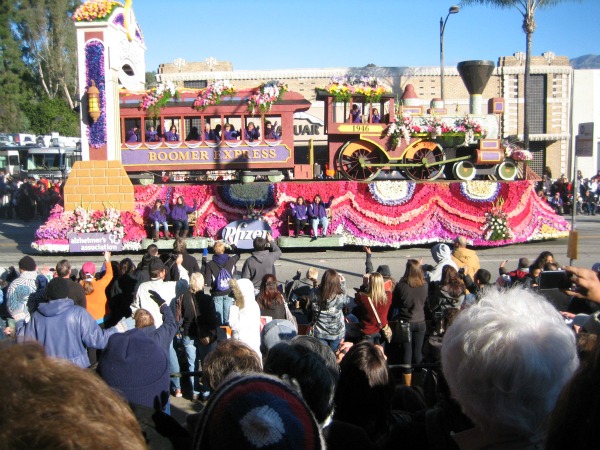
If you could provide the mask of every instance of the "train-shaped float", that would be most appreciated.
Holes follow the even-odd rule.
[[[145,184],[161,180],[196,182],[218,178],[251,182],[256,176],[267,177],[270,181],[316,179],[313,155],[301,162],[296,155],[293,128],[295,114],[307,111],[312,104],[301,95],[287,90],[284,84],[273,81],[252,89],[236,91],[228,81],[217,81],[204,90],[179,89],[167,83],[147,92],[120,91],[121,162],[129,175]],[[432,107],[429,114],[421,114],[423,109],[398,104],[393,94],[380,87],[374,79],[360,81],[358,90],[340,80],[317,91],[316,100],[324,102],[324,131],[327,136],[326,177],[360,181],[395,178],[419,181],[487,179],[509,181],[519,177],[518,162],[501,143],[498,114],[481,114],[481,108],[473,100],[470,114],[459,116],[448,115],[444,109]],[[467,61],[458,66],[470,94],[479,98],[494,68],[493,61]],[[514,156],[523,154],[517,148]]]

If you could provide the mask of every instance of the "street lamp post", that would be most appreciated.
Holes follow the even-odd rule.
[[[450,15],[458,13],[460,10],[460,6],[454,5],[449,8],[449,10],[445,20],[440,16],[440,75],[441,97],[442,101],[445,101],[444,86],[444,34],[446,23]]]

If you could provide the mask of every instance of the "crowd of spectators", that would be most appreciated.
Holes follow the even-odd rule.
[[[2,347],[0,351],[0,394],[5,401],[1,414],[0,441],[12,448],[143,448],[212,449],[235,448],[305,449],[482,448],[520,449],[593,447],[599,392],[591,380],[599,375],[600,348],[595,344],[600,328],[600,281],[597,270],[560,266],[549,251],[541,253],[532,264],[523,256],[514,269],[502,261],[495,275],[481,268],[477,255],[459,235],[453,245],[437,244],[431,250],[433,265],[409,258],[397,282],[386,264],[374,269],[372,251],[367,247],[363,285],[351,289],[341,272],[332,267],[320,271],[313,267],[284,284],[277,280],[274,268],[281,251],[270,237],[255,239],[254,252],[240,268],[238,248],[217,241],[211,259],[206,251],[200,261],[187,252],[184,239],[175,240],[173,251],[163,255],[151,244],[137,265],[128,257],[116,264],[106,252],[102,261],[88,261],[77,271],[63,258],[49,274],[40,273],[32,256],[22,257],[17,270],[6,270],[2,276]],[[170,415],[174,397],[186,397],[198,411],[180,424]],[[565,275],[566,285],[546,286],[552,275]]]
[[[57,182],[52,183],[50,180],[44,178],[37,180],[32,178],[18,179],[11,176],[10,174],[2,173],[0,176],[0,218],[7,219],[17,218],[26,221],[31,221],[37,217],[43,220],[47,219],[53,207],[61,201],[62,197],[62,185]]]
[[[584,178],[580,169],[577,172],[576,180],[569,181],[564,174],[553,180],[550,168],[546,167],[542,176],[542,180],[538,184],[537,189],[537,193],[539,197],[553,208],[557,214],[572,214],[574,210],[575,214],[596,215],[598,204],[598,198],[600,194],[600,171],[595,175],[589,178]]]

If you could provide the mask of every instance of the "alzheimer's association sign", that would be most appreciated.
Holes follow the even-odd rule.
[[[122,240],[112,233],[68,233],[69,247],[69,252],[74,253],[89,252],[122,251]]]
[[[253,240],[257,237],[261,237],[266,238],[271,229],[267,222],[260,220],[240,220],[229,223],[222,231],[223,239],[226,243],[232,243],[241,249],[253,249]]]

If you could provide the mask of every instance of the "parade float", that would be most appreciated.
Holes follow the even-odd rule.
[[[179,196],[197,203],[191,240],[198,239],[198,249],[221,237],[227,224],[244,218],[266,222],[282,247],[336,247],[346,245],[399,247],[449,241],[462,234],[473,246],[486,247],[566,237],[571,226],[535,194],[536,175],[527,167],[528,151],[503,141],[498,114],[503,99],[491,99],[487,113],[481,112],[481,94],[495,64],[488,61],[467,61],[458,65],[472,99],[468,116],[450,116],[443,108],[412,106],[408,98],[400,103],[377,79],[335,80],[317,90],[317,101],[324,101],[328,153],[323,171],[316,170],[311,148],[306,160],[299,161],[294,148],[293,115],[307,110],[311,103],[276,80],[242,91],[223,79],[195,91],[164,85],[145,91],[144,38],[129,1],[125,3],[96,1],[84,3],[74,16],[78,39],[83,161],[76,163],[64,188],[64,205],[55,207],[48,221],[38,229],[32,246],[42,252],[86,251],[70,242],[86,234],[110,244],[106,248],[127,251],[142,250],[150,242],[147,215],[156,198],[169,203]],[[310,202],[316,194],[327,200],[331,195],[331,237],[317,240],[288,238],[289,204],[301,195]],[[216,130],[229,124],[241,132],[252,122],[265,131],[268,123],[275,124],[277,134],[253,139],[241,133],[237,139],[204,135],[204,129]],[[145,130],[160,130],[164,137],[173,126],[178,130],[177,139],[148,139]],[[355,105],[362,113],[359,121],[349,121]]]

